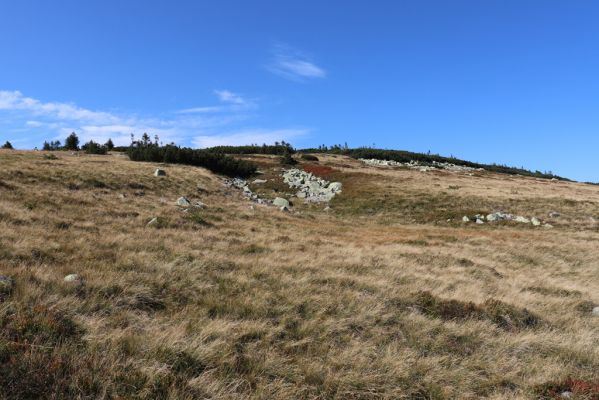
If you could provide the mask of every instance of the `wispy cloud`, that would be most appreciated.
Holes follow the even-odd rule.
[[[138,137],[144,132],[159,136],[162,142],[174,142],[181,145],[191,145],[206,147],[223,144],[270,143],[275,141],[286,140],[305,134],[307,130],[295,129],[247,129],[247,124],[257,116],[250,112],[257,108],[255,101],[226,90],[214,91],[222,104],[218,106],[192,108],[155,117],[140,116],[136,114],[99,111],[87,109],[71,103],[47,102],[24,96],[20,91],[0,91],[0,132],[5,133],[13,132],[18,138],[5,138],[17,141],[25,148],[39,147],[44,140],[61,140],[72,131],[76,132],[83,141],[93,140],[99,142],[103,142],[111,138],[116,145],[128,145],[131,133]]]
[[[256,108],[256,104],[254,100],[246,98],[239,94],[226,90],[214,90],[214,93],[218,99],[223,104],[216,106],[202,106],[183,109],[176,112],[180,114],[196,114],[194,113],[203,114],[229,112],[238,112]]]
[[[288,45],[279,43],[273,46],[272,51],[272,59],[266,68],[273,73],[287,79],[299,82],[305,81],[309,79],[326,78],[327,72],[313,61],[312,58],[303,52]]]
[[[239,95],[227,90],[215,90],[214,92],[218,97],[221,102],[230,103],[240,105],[246,104],[246,100],[240,95]]]

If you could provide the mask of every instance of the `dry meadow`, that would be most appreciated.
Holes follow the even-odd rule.
[[[236,190],[223,186],[223,179],[201,168],[133,162],[118,153],[102,156],[0,150],[0,274],[14,279],[14,286],[0,293],[0,394],[1,398],[162,399],[497,399],[557,398],[566,390],[576,398],[599,398],[599,316],[591,315],[599,297],[599,186],[486,173],[424,172],[393,168],[375,168],[342,156],[319,156],[324,177],[342,182],[345,190],[331,202],[330,210],[296,201],[291,213],[250,203]],[[554,226],[550,229],[514,223],[478,224],[461,222],[462,216],[499,210],[540,219]],[[266,197],[285,194],[276,158],[253,156],[269,183],[252,187]],[[208,206],[184,210],[174,204],[180,195]],[[81,282],[64,282],[67,274],[79,274]],[[158,165],[167,171],[167,177],[152,176]],[[156,216],[158,224],[146,226]]]

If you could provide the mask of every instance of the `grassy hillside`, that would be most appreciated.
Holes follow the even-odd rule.
[[[599,186],[480,172],[470,175],[446,171],[425,172],[370,167],[343,155],[318,154],[319,162],[303,162],[299,165],[345,185],[326,212],[323,205],[304,205],[280,180],[279,156],[244,155],[239,157],[257,164],[267,182],[250,186],[264,197],[292,197],[292,213],[250,203],[237,190],[223,186],[222,178],[198,167],[129,161],[125,155],[76,155],[54,151],[55,159],[48,159],[43,152],[0,151],[0,276],[0,340],[0,398],[347,399],[556,398],[569,389],[580,399],[599,394],[599,319],[590,312],[599,302]],[[480,225],[461,223],[462,216],[499,210],[540,218],[555,226],[550,230],[510,222]],[[174,203],[181,196],[207,204],[206,208],[180,208]],[[157,166],[166,169],[167,177],[152,176]],[[79,280],[64,282],[68,274],[78,274]]]

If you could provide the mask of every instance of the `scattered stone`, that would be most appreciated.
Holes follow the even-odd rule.
[[[476,168],[458,165],[452,163],[432,161],[432,163],[422,163],[412,160],[409,162],[404,163],[390,160],[368,159],[358,159],[361,161],[369,165],[378,166],[392,166],[405,167],[423,172],[426,172],[440,169],[457,172],[485,171],[483,168]]]
[[[127,197],[123,194],[121,192],[118,196],[119,199],[124,199]]]
[[[284,212],[288,212],[289,210],[289,208],[285,206],[281,206],[280,209],[280,211]]]
[[[595,306],[597,307],[594,307],[592,311],[592,315],[597,316],[599,317],[599,306]]]
[[[180,197],[177,201],[176,203],[178,206],[187,207],[191,205],[190,201],[185,197]]]
[[[13,278],[4,275],[0,275],[0,295],[7,295],[11,293],[14,287],[14,282]]]
[[[159,168],[155,170],[154,175],[155,176],[157,177],[162,176],[166,176],[166,171],[162,169],[159,169]]]
[[[547,223],[543,225],[545,229],[546,228],[549,229],[553,228],[553,225]]]
[[[289,207],[289,201],[283,198],[279,197],[278,197],[273,200],[273,205],[279,207]]]
[[[572,398],[573,394],[573,392],[569,391],[564,391],[559,395],[563,398]],[[554,179],[556,178],[552,178],[552,180]]]
[[[194,203],[194,207],[202,209],[206,208],[207,206],[206,204],[200,201],[198,201]]]
[[[328,211],[327,212],[331,210],[331,207],[327,205],[324,209],[324,211]]]
[[[159,223],[159,221],[157,217],[155,217],[151,219],[147,224],[147,226],[157,226]]]
[[[256,180],[252,181],[252,183],[257,184],[262,184],[267,182],[267,180],[261,179],[254,179]]]
[[[553,212],[549,212],[548,215],[551,218],[558,218],[562,215],[558,212],[557,212],[551,211]]]
[[[251,206],[250,204],[249,209],[253,211],[255,208],[252,204]]]
[[[485,219],[489,222],[506,221],[512,221],[529,224],[530,223],[534,226],[544,226],[548,228],[552,228],[553,226],[549,224],[543,224],[543,222],[537,218],[533,217],[529,219],[523,216],[517,216],[507,213],[499,212],[495,212],[485,216],[478,214],[472,217],[464,216],[462,219],[463,222],[467,222],[474,221],[479,224],[484,223]]]
[[[82,279],[78,274],[68,274],[70,275],[66,275],[63,280],[67,283],[82,283],[83,280]]]
[[[491,222],[505,220],[513,220],[514,216],[511,214],[500,212],[496,212],[491,214],[487,215],[487,220]]]

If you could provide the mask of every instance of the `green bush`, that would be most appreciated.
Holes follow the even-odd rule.
[[[292,156],[290,153],[284,153],[280,161],[282,165],[293,165],[297,164],[297,162]]]
[[[101,145],[97,143],[96,143],[92,140],[90,140],[90,141],[82,146],[82,150],[83,150],[88,154],[100,154],[102,155],[107,153],[108,149],[105,145]]]
[[[134,141],[128,149],[127,153],[130,159],[134,161],[143,161],[182,164],[204,167],[213,172],[223,174],[232,177],[246,177],[250,176],[256,172],[257,166],[250,162],[243,160],[239,160],[221,153],[195,149],[179,147],[173,144],[161,146],[146,139],[142,138],[142,141]]]
[[[277,142],[273,145],[269,145],[263,144],[262,146],[256,145],[234,146],[218,146],[204,149],[211,152],[229,154],[260,154],[283,155],[289,153],[293,154],[295,151],[289,143],[283,141],[279,143]]]
[[[319,161],[318,157],[314,156],[315,155],[306,154],[302,154],[301,157],[302,160],[308,161],[312,161],[316,162]]]

